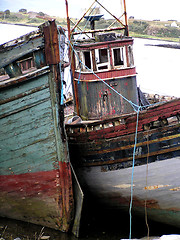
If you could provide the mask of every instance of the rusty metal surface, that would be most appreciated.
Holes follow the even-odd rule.
[[[128,47],[133,45],[133,41],[131,38],[123,39],[119,39],[115,34],[112,41],[107,41],[104,40],[86,42],[80,42],[75,45],[75,49],[78,51],[80,60],[76,59],[77,62],[74,76],[75,92],[77,96],[76,103],[78,114],[83,120],[102,119],[109,118],[134,111],[133,107],[122,97],[124,97],[138,106],[138,98],[136,78],[136,70],[133,62],[130,65],[130,57]],[[122,62],[118,62],[116,67],[114,52],[116,48],[124,54]],[[106,49],[105,55],[107,59],[99,60],[99,65],[98,65],[95,54],[95,50],[99,51],[99,59],[100,57],[100,51]],[[86,60],[89,65],[88,68],[92,69],[96,72],[94,74],[83,66],[81,70],[79,68],[78,61],[82,61],[86,66]],[[85,53],[89,53],[89,58],[84,56]]]
[[[134,111],[131,105],[120,96],[102,82],[100,81],[91,82],[87,82],[79,81],[78,88],[79,103],[80,115],[82,119],[102,119],[109,118],[123,114],[132,112]],[[115,90],[128,99],[129,99],[137,105],[138,105],[137,89],[136,88],[136,77],[125,77],[127,78],[114,79],[110,79],[106,80],[106,83]]]

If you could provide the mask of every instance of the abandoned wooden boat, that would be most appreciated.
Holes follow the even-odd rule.
[[[121,22],[121,27],[115,29],[124,30],[124,35],[115,33],[108,33],[114,29],[106,28],[107,33],[100,34],[101,30],[96,30],[92,29],[83,33],[93,33],[92,37],[88,39],[71,40],[73,57],[71,57],[73,67],[72,72],[74,89],[75,111],[76,116],[67,122],[66,127],[71,161],[78,176],[78,178],[85,192],[92,195],[99,201],[107,206],[119,209],[129,210],[132,201],[134,211],[143,215],[147,211],[147,216],[157,221],[180,227],[180,176],[178,172],[180,167],[180,99],[176,99],[151,105],[143,97],[139,97],[136,81],[136,71],[133,59],[133,39],[128,36],[128,27],[127,23],[126,10],[124,10],[125,24]],[[73,28],[69,33],[70,38],[76,34]],[[89,20],[93,21],[92,15]],[[91,22],[91,26],[95,25]]]
[[[0,46],[0,68],[9,75],[0,75],[0,174],[0,216],[29,222],[49,227],[67,232],[73,224],[75,217],[75,223],[73,227],[73,232],[78,236],[78,215],[74,215],[76,209],[74,201],[71,170],[66,137],[64,127],[64,119],[62,94],[63,84],[63,51],[65,43],[65,37],[63,32],[56,27],[55,20],[44,24],[37,30]]]

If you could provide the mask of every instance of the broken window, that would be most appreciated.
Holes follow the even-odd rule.
[[[108,49],[95,49],[95,56],[97,65],[97,69],[100,70],[108,69],[109,64]]]
[[[113,50],[114,62],[114,66],[124,65],[124,53],[123,48],[116,48],[114,49]]]
[[[85,51],[84,54],[84,58],[85,64],[90,70],[91,68],[91,56],[90,51]]]
[[[76,69],[80,69],[81,67],[81,63],[80,60],[81,62],[80,58],[81,60],[80,53],[81,52],[77,52],[77,55],[75,55],[75,59]]]
[[[99,57],[100,63],[103,63],[108,62],[108,54],[107,49],[99,49]]]
[[[128,45],[128,53],[129,63],[129,67],[134,66],[133,52],[131,44],[129,47]]]

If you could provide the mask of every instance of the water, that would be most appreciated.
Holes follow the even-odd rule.
[[[18,25],[6,24],[0,24],[0,44],[2,44],[8,41],[13,40],[21,36],[37,29],[36,27],[30,27]]]
[[[148,46],[145,44],[153,44],[162,43],[162,41],[155,40],[139,39],[134,39],[134,54],[135,62],[137,73],[137,81],[142,91],[150,93],[157,93],[159,94],[180,97],[180,65],[179,61],[180,57],[180,49],[165,48],[161,47],[152,46]]]
[[[128,213],[124,213],[106,209],[101,206],[99,206],[94,202],[86,202],[83,210],[79,240],[112,240],[129,239],[129,217]],[[22,240],[32,239],[33,240],[37,239],[43,227],[35,225],[18,221],[0,218],[0,230],[1,234],[4,231],[3,238],[6,240],[10,240],[18,238],[18,237]],[[180,230],[172,227],[157,223],[149,221],[148,219],[148,223],[151,237],[172,234],[179,234]],[[133,214],[132,217],[132,238],[136,238],[139,239],[147,236],[148,231],[146,226],[145,219],[138,217]],[[61,233],[61,232],[46,228],[43,229],[44,236],[50,236],[50,240],[75,240],[78,239],[70,233]],[[4,232],[5,226],[7,226],[6,230]]]

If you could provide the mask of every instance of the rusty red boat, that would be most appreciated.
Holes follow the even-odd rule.
[[[70,30],[69,26],[69,38],[71,42],[72,79],[74,90],[74,115],[71,119],[67,121],[66,127],[71,161],[74,167],[79,180],[86,194],[92,195],[98,201],[106,206],[127,211],[133,202],[133,211],[144,216],[146,211],[148,217],[157,221],[180,227],[180,177],[178,170],[180,167],[180,99],[175,99],[168,101],[163,101],[151,105],[137,87],[136,78],[136,70],[133,58],[133,39],[129,37],[125,1],[124,1],[123,12],[122,16],[125,21],[115,18],[121,26],[114,28],[110,27],[105,30],[99,29],[94,29],[95,21],[100,20],[101,16],[85,13],[87,21],[90,21],[91,30],[87,31],[83,31],[83,34],[91,34],[90,38],[76,38],[77,33],[76,29],[77,25]]]

